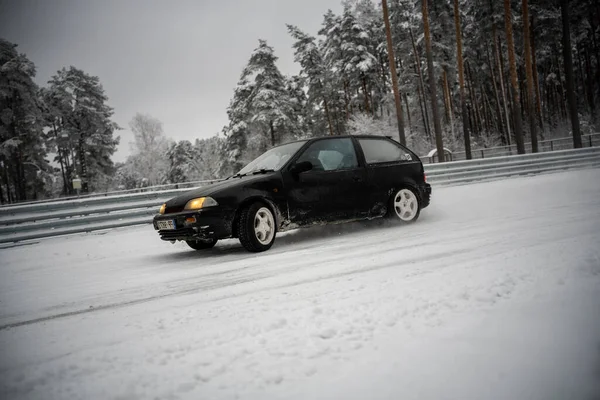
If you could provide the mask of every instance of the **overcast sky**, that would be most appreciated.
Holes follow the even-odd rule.
[[[0,37],[17,44],[19,51],[26,54],[37,66],[37,83],[43,86],[60,68],[72,65],[100,78],[115,114],[114,119],[124,130],[118,132],[122,141],[113,160],[122,162],[129,152],[132,139],[128,124],[136,112],[147,113],[163,121],[165,134],[177,140],[209,137],[219,132],[227,122],[226,110],[241,72],[259,38],[266,39],[279,58],[278,65],[283,74],[297,73],[299,66],[293,62],[292,42],[284,24],[291,23],[316,36],[326,9],[341,12],[341,0],[174,0],[170,1],[144,0],[0,0]]]

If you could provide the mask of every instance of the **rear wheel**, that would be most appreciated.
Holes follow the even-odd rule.
[[[404,187],[396,190],[390,200],[388,215],[388,217],[400,220],[404,223],[411,223],[416,221],[420,214],[420,203],[416,193],[412,189]]]
[[[195,241],[191,240],[186,241],[189,247],[190,247],[195,250],[206,250],[214,247],[219,239],[208,239],[206,240],[199,240]]]
[[[239,239],[244,248],[251,252],[260,252],[268,250],[274,244],[277,229],[273,212],[266,206],[262,203],[257,202],[245,208],[240,214],[238,230],[239,235]]]

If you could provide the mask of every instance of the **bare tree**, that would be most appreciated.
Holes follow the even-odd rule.
[[[168,144],[163,132],[162,124],[159,120],[148,115],[137,113],[133,118],[129,124],[135,140],[131,143],[132,151],[131,160],[137,172],[152,185],[159,184],[164,177],[167,168],[166,159],[166,153]]]

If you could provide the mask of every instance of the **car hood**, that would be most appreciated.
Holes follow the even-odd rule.
[[[167,210],[175,208],[183,208],[188,201],[194,198],[211,196],[218,201],[218,195],[223,192],[230,190],[241,189],[255,182],[265,180],[266,177],[270,177],[277,172],[275,172],[232,178],[194,189],[167,201]]]

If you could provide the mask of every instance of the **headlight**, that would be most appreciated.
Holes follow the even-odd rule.
[[[186,210],[196,210],[209,207],[217,206],[218,204],[213,198],[209,197],[199,197],[201,198],[196,198],[191,200],[187,202],[184,208]]]
[[[160,207],[159,214],[164,214],[166,209],[166,203],[164,204]]]

